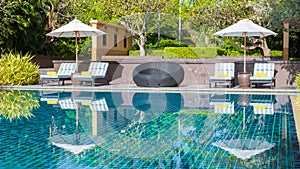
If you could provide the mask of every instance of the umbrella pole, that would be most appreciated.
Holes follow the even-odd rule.
[[[177,162],[176,167],[179,168],[180,168],[181,157],[180,152],[181,154],[180,150],[181,152],[181,132],[180,131],[181,127],[180,114],[179,112],[178,123],[178,148],[179,150],[177,154],[177,160],[176,164]]]
[[[78,71],[78,31],[75,32],[76,42],[76,74]]]
[[[78,110],[78,106],[76,102],[75,105],[76,111],[75,109],[76,113],[76,139],[75,137],[76,141],[75,139],[76,145],[79,141],[78,134],[79,120]]]
[[[243,109],[243,133],[245,129],[245,124],[246,122],[245,121],[246,119],[245,115],[246,117],[245,108],[244,106]]]
[[[244,38],[244,72],[246,72],[246,32],[243,32]]]

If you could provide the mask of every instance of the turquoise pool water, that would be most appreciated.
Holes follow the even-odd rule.
[[[289,96],[281,95],[252,95],[201,93],[164,93],[100,92],[68,92],[52,93],[45,91],[1,91],[0,115],[0,149],[0,168],[91,168],[155,168],[159,169],[166,168],[300,168],[300,154],[296,131],[295,123]]]

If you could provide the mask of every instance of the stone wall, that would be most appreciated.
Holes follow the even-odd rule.
[[[215,59],[164,59],[161,57],[143,57],[121,56],[103,56],[102,61],[112,62],[111,65],[114,69],[109,69],[110,79],[111,80],[110,84],[134,84],[132,77],[132,73],[134,68],[138,65],[146,62],[153,61],[170,61],[178,63],[183,67],[185,72],[185,76],[183,81],[181,85],[192,85],[209,86],[209,77],[214,75],[214,63],[219,62],[235,62],[235,73],[236,71],[235,85],[238,85],[237,78],[238,72],[243,72],[243,58],[239,57],[218,57]],[[249,72],[253,72],[253,67],[255,62],[271,62],[275,63],[275,79],[276,77],[275,86],[277,88],[296,88],[296,83],[295,81],[296,75],[300,69],[300,65],[298,62],[282,61],[274,61],[269,58],[257,57],[247,57],[247,66],[246,70]]]
[[[43,56],[37,55],[39,56],[34,56],[32,60],[32,62],[33,62],[39,65],[41,69],[42,68],[53,68],[54,66],[54,61],[59,60],[63,61],[63,62],[74,59],[72,57],[68,57],[52,56]],[[75,63],[75,60],[74,61]]]
[[[134,84],[132,77],[133,70],[137,65],[151,61],[170,61],[178,63],[183,67],[185,72],[185,76],[181,86],[190,85],[199,86],[203,87],[204,86],[209,87],[209,77],[214,75],[214,64],[217,62],[235,62],[235,70],[236,74],[235,85],[237,85],[237,78],[238,72],[243,72],[243,57],[218,57],[214,59],[165,59],[160,56],[147,57],[133,56],[103,56],[101,61],[105,61],[110,63],[108,71],[107,77],[111,84]],[[257,57],[247,57],[247,72],[253,72],[253,66],[255,62],[270,62],[275,63],[275,78],[276,76],[275,87],[278,88],[294,88],[297,86],[295,81],[296,75],[300,69],[300,66],[299,62],[281,61],[274,61],[269,58]],[[80,62],[79,70],[85,70],[88,66],[88,62]],[[66,61],[54,61],[55,65]]]

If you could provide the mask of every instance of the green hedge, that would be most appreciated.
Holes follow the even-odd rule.
[[[299,72],[296,76],[296,80],[297,88],[300,89],[300,74]]]
[[[235,50],[222,48],[218,47],[217,50],[217,55],[222,56],[243,56],[244,54],[244,53],[243,49],[239,50]],[[247,56],[261,56],[264,54],[261,51],[257,50],[247,50]],[[270,52],[271,56],[282,56],[282,51],[275,50],[271,50]]]
[[[217,56],[217,52],[215,47],[168,47],[164,48],[164,58],[186,58],[190,59],[205,58],[214,58]]]
[[[164,50],[146,50],[147,57],[148,56],[163,56],[164,52]],[[129,56],[140,56],[140,51],[138,50],[133,50],[129,51]]]
[[[198,58],[195,52],[195,50],[194,52],[191,48],[185,47],[167,47],[165,48],[164,49],[164,53],[163,57],[166,58],[189,58],[193,59]]]
[[[186,58],[190,59],[205,58],[215,58],[217,55],[217,48],[215,47],[165,47],[164,50],[147,50],[147,56],[162,56],[165,58]],[[131,56],[139,56],[139,53],[141,53],[137,50],[132,50],[134,51],[130,51],[129,54]]]
[[[218,47],[217,50],[217,55],[222,56],[244,56],[244,52],[242,48],[240,50],[228,49]],[[246,52],[247,56],[261,56],[263,55],[261,51],[257,50],[247,50]]]
[[[231,50],[227,50],[223,48],[217,47],[167,47],[163,50],[159,50],[149,49],[147,51],[147,56],[162,56],[165,58],[187,58],[191,59],[202,58],[214,58],[217,56],[243,56],[243,49],[242,49],[238,51]],[[282,56],[282,51],[275,50],[271,50],[273,51],[270,51],[271,56]],[[129,53],[130,56],[139,56],[140,54],[139,50],[131,50]],[[258,52],[253,52],[247,51],[247,55],[256,56],[262,56],[262,54]]]
[[[276,50],[271,50],[270,52],[271,56],[283,56],[282,53],[284,52]]]
[[[289,56],[289,61],[300,61],[300,58],[296,57],[298,58],[290,57]]]

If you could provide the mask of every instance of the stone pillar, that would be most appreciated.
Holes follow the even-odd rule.
[[[283,40],[283,60],[287,61],[289,57],[289,23],[286,21],[284,21],[284,25]]]
[[[101,54],[99,50],[101,43],[101,36],[92,36],[92,48],[91,57],[91,61],[97,61],[97,56],[101,56]],[[90,24],[92,24],[92,27],[98,29],[98,21],[96,20],[92,20],[91,19]]]

